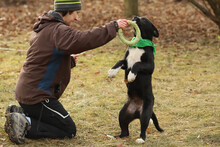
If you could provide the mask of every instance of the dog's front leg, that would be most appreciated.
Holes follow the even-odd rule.
[[[132,66],[131,70],[128,75],[128,82],[133,82],[136,78],[138,72],[143,72],[147,74],[152,74],[154,69],[154,64],[152,63],[153,64],[142,62],[138,62],[136,63]]]
[[[131,69],[128,75],[128,82],[133,82],[136,78],[137,74],[139,70],[139,65],[140,67],[141,62],[138,62],[134,64]]]
[[[119,71],[125,64],[125,60],[119,60],[108,72],[108,77],[111,78],[115,77]]]

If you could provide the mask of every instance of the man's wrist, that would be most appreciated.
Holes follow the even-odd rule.
[[[118,31],[119,27],[118,23],[116,22],[118,21],[114,21],[114,25],[117,31]]]

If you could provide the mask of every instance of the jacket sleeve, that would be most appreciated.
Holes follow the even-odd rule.
[[[76,54],[89,50],[99,47],[107,43],[113,39],[114,38],[115,38],[117,30],[115,26],[113,21],[101,27],[96,27],[91,30],[84,31],[80,31],[73,28],[71,28],[63,24],[57,26],[57,27],[55,30],[54,36],[53,36],[55,40],[55,45],[57,49],[67,52],[70,54]]]

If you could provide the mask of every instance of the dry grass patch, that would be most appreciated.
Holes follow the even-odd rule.
[[[153,125],[149,125],[153,132],[147,135],[146,146],[220,146],[219,140],[220,136],[219,131],[220,115],[219,106],[220,102],[219,98],[220,94],[220,53],[220,44],[217,39],[212,44],[208,44],[203,41],[186,45],[178,45],[181,49],[176,46],[170,46],[164,47],[158,44],[157,53],[155,57],[155,61],[156,67],[153,76],[153,90],[156,98],[154,110],[158,117],[161,127],[166,131],[163,133],[157,132]],[[83,55],[79,57],[79,62],[76,68],[72,70],[72,78],[68,87],[60,100],[64,106],[68,111],[77,125],[77,136],[73,139],[66,139],[62,140],[52,139],[27,140],[25,146],[114,146],[118,145],[129,146],[137,146],[135,139],[139,137],[140,129],[139,121],[137,120],[131,123],[130,128],[130,137],[125,139],[113,140],[106,138],[106,134],[115,135],[119,134],[120,130],[118,122],[118,114],[126,99],[126,87],[123,81],[123,76],[124,72],[120,71],[117,77],[113,79],[107,78],[107,71],[113,66],[116,61],[123,58],[126,47],[117,38],[107,45],[96,50],[87,52]],[[6,107],[10,104],[17,104],[14,98],[14,90],[20,70],[26,56],[24,52],[8,51],[0,51],[0,81],[1,79],[0,88],[0,146],[13,146],[4,130],[3,126],[5,121],[4,114]],[[9,47],[17,48],[17,44],[8,42]]]

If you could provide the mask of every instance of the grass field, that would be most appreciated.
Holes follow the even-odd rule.
[[[120,71],[117,77],[113,79],[108,79],[107,74],[108,70],[113,66],[116,61],[123,58],[126,48],[118,39],[114,39],[113,41],[102,47],[93,51],[89,51],[79,57],[79,61],[77,67],[72,70],[72,77],[68,87],[60,100],[64,106],[68,111],[77,125],[77,136],[73,139],[66,139],[62,140],[54,139],[46,139],[32,140],[26,139],[26,144],[22,146],[31,146],[35,147],[44,146],[116,146],[121,146],[175,147],[220,146],[220,42],[218,39],[209,41],[205,40],[198,40],[198,42],[184,44],[162,45],[158,44],[155,60],[156,67],[153,76],[153,89],[155,97],[155,101],[154,110],[158,117],[160,125],[166,131],[163,133],[158,133],[152,123],[149,127],[153,130],[147,136],[145,145],[136,145],[135,140],[139,137],[140,129],[139,121],[136,120],[130,124],[130,137],[124,139],[112,140],[106,137],[106,134],[114,135],[118,135],[120,132],[118,121],[118,114],[126,99],[126,87],[123,81],[123,71]],[[0,51],[0,109],[0,147],[15,146],[8,138],[7,134],[4,131],[4,125],[5,119],[4,114],[6,107],[10,104],[17,104],[14,98],[14,91],[19,73],[26,56],[26,52],[12,51]],[[1,43],[7,44],[8,48],[28,49],[28,43],[21,45],[19,41],[2,40]]]

